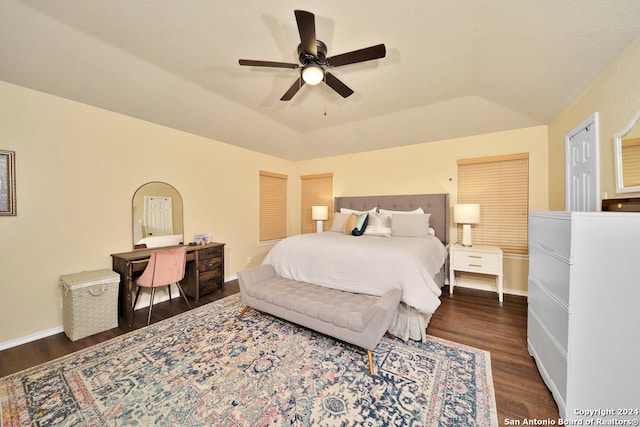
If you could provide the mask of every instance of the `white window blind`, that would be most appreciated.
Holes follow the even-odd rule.
[[[287,175],[280,174],[264,171],[260,171],[260,222],[259,241],[264,242],[286,238],[287,208]]]
[[[528,254],[528,152],[510,155],[458,160],[458,203],[479,203],[481,208],[480,223],[472,226],[473,240],[475,244],[482,245],[499,246],[505,253],[516,254]],[[462,226],[458,226],[458,240],[461,240]]]
[[[301,181],[301,231],[303,234],[308,233],[312,233],[316,231],[316,222],[312,220],[312,206],[328,206],[329,210],[329,219],[323,222],[324,231],[329,230],[333,216],[333,196],[332,187],[333,173],[326,173],[324,174],[306,175],[300,177]]]

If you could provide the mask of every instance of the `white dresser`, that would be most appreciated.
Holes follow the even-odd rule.
[[[562,418],[573,420],[584,419],[608,421],[640,419],[640,214],[609,212],[529,212],[528,345],[530,354],[534,357],[542,377],[554,396]]]

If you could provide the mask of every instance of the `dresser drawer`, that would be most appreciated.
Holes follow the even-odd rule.
[[[566,404],[567,376],[568,367],[566,354],[564,354],[545,331],[535,314],[529,307],[528,322],[528,342],[531,354],[533,355],[542,377],[555,396],[560,399],[559,406],[562,406],[561,415]]]
[[[571,266],[566,262],[553,256],[548,253],[533,246],[529,247],[529,276],[541,284],[558,299],[568,306],[569,302],[570,270]]]
[[[566,353],[568,350],[568,334],[569,316],[567,307],[562,305],[555,299],[548,294],[536,281],[529,279],[528,284],[528,300],[529,306],[537,315],[539,320],[562,348]]]
[[[494,253],[456,249],[453,253],[452,261],[452,267],[454,270],[475,271],[482,273],[493,274],[501,274],[500,263],[501,254],[497,253]]]
[[[530,215],[529,222],[529,241],[534,242],[551,253],[555,252],[568,259],[570,258],[571,252],[571,222],[567,216],[567,219],[548,217],[541,217],[534,215]]]

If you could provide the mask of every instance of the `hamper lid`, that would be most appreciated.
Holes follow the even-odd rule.
[[[120,282],[120,275],[108,269],[102,269],[104,270],[86,271],[73,274],[59,276],[61,285],[68,289],[77,289],[93,285]]]

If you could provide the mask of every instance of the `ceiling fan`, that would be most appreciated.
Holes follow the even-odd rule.
[[[325,69],[386,57],[386,49],[384,43],[330,57],[327,57],[327,46],[320,40],[316,39],[315,17],[313,13],[300,10],[294,10],[301,41],[297,48],[300,64],[266,61],[240,59],[239,64],[243,66],[286,68],[296,69],[301,68],[300,76],[279,100],[288,102],[304,84],[315,85],[322,81],[344,98],[350,96],[354,91]]]

